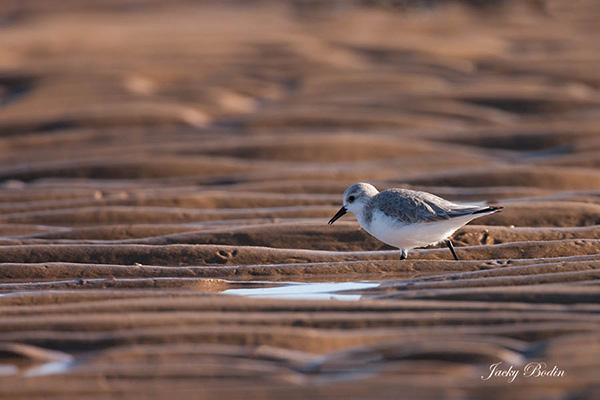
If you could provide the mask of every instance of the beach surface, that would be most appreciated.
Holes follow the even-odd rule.
[[[0,8],[0,399],[217,398],[243,399],[368,398],[600,399],[600,4],[593,1],[502,1],[483,7],[459,1],[420,2],[255,1],[60,1],[6,2]],[[328,227],[327,222],[340,206],[344,188],[360,180],[382,189],[397,187],[424,190],[460,203],[502,205],[504,211],[472,222],[452,236],[460,262],[444,247],[418,249],[401,262],[400,252],[367,235],[350,215]],[[520,374],[488,377],[493,365]],[[526,374],[537,362],[547,374]]]

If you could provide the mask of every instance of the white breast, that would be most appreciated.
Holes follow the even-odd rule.
[[[362,215],[356,217],[362,228],[382,242],[400,249],[410,249],[427,246],[431,244],[437,243],[447,238],[464,225],[477,217],[477,216],[470,215],[433,222],[428,222],[412,224],[405,224],[396,219],[389,216],[378,210],[374,210],[371,222],[368,225]]]

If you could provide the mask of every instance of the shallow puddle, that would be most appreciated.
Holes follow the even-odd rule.
[[[280,282],[280,285],[275,287],[260,287],[237,289],[230,289],[220,292],[223,294],[245,296],[260,298],[298,299],[313,300],[333,299],[338,300],[358,300],[364,295],[361,293],[347,293],[345,292],[374,288],[380,285],[382,281],[359,281],[355,282],[317,282],[313,283],[289,282]]]
[[[59,374],[67,372],[75,363],[75,361],[71,359],[66,360],[54,361],[32,367],[26,371],[25,376],[41,376]]]

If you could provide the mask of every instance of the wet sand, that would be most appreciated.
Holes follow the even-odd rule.
[[[303,2],[91,1],[23,2],[0,6],[0,395],[5,399],[205,398],[266,399],[290,398],[383,398],[590,399],[600,397],[600,30],[600,6],[591,1],[573,2],[565,0],[502,2],[496,6],[469,8],[458,1],[439,7],[352,6],[349,2],[324,2],[322,7]],[[356,181],[369,181],[379,188],[400,187],[426,190],[458,202],[501,204],[504,212],[476,220],[453,235],[459,262],[444,248],[419,249],[400,262],[400,253],[365,234],[351,216],[327,227],[327,221],[339,207],[343,190]],[[531,361],[564,370],[564,376],[480,379],[495,362],[521,370]]]

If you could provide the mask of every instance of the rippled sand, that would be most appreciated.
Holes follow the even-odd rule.
[[[471,10],[456,2],[437,8],[354,7],[348,2],[330,2],[321,7],[302,2],[92,1],[21,2],[0,6],[0,384],[1,398],[237,398],[241,399],[350,398],[600,398],[600,333],[600,6],[592,1],[525,1]],[[347,185],[363,180],[380,188],[402,187],[426,190],[456,201],[501,203],[505,211],[476,221],[453,235],[460,263],[444,247],[412,251],[408,259],[364,233],[351,216],[327,227]],[[563,377],[482,380],[494,362],[520,369],[533,360],[566,371]]]

